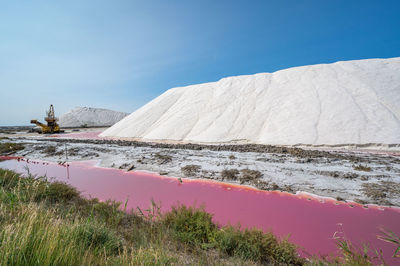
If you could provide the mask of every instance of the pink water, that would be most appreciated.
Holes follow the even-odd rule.
[[[370,206],[366,208],[357,204],[340,203],[333,200],[323,200],[305,195],[298,196],[281,192],[266,192],[242,186],[211,181],[183,179],[181,184],[177,179],[140,172],[125,172],[121,170],[95,167],[93,162],[75,162],[65,166],[39,161],[27,161],[23,159],[13,159],[0,162],[0,167],[25,172],[24,168],[28,166],[31,173],[53,177],[57,180],[64,181],[76,187],[86,196],[96,197],[103,200],[110,199],[124,202],[128,199],[128,209],[134,209],[138,207],[145,209],[150,206],[151,199],[161,203],[162,211],[166,211],[179,202],[186,205],[199,205],[204,204],[206,210],[214,215],[215,221],[222,225],[239,223],[244,227],[255,227],[271,231],[280,236],[290,235],[290,241],[302,247],[300,251],[303,255],[331,253],[336,250],[334,236],[345,236],[355,244],[368,243],[374,248],[382,249],[387,263],[394,265],[399,264],[399,260],[390,258],[394,251],[394,246],[376,238],[381,227],[390,229],[400,236],[400,208],[380,207]]]

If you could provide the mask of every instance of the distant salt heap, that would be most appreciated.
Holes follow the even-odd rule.
[[[122,119],[128,115],[128,113],[114,111],[106,109],[85,107],[77,107],[65,114],[61,115],[59,119],[59,123],[61,127],[77,127],[86,126],[90,127],[99,126],[110,126],[114,124]]]
[[[151,141],[170,140],[189,142],[203,142],[216,143],[238,141],[254,143],[291,145],[296,144],[328,145],[343,144],[366,144],[370,143],[387,144],[400,144],[400,57],[391,59],[373,59],[341,62],[291,68],[275,72],[224,78],[215,82],[170,89],[164,93],[102,133],[102,137],[132,138]]]

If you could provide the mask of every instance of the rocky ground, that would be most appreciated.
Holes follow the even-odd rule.
[[[13,152],[18,156],[49,161],[66,161],[97,160],[100,166],[117,168],[129,171],[148,171],[175,177],[198,178],[211,179],[233,183],[238,183],[255,187],[265,190],[279,190],[294,193],[300,191],[335,198],[339,200],[350,200],[363,204],[395,205],[400,207],[400,157],[384,153],[376,154],[367,152],[329,151],[247,144],[243,145],[215,145],[150,143],[129,141],[83,139],[65,139],[40,136],[22,136],[11,135],[2,139],[0,143],[12,142],[23,144],[25,149]]]

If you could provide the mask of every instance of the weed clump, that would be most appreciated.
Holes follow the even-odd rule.
[[[392,181],[381,181],[378,183],[366,183],[362,184],[362,190],[365,195],[370,198],[374,200],[378,203],[386,204],[390,203],[385,200],[386,199],[388,195],[396,195],[400,194],[400,184],[397,183]]]
[[[65,183],[56,181],[56,182],[49,183],[42,181],[38,187],[37,192],[35,196],[35,200],[39,202],[40,201],[46,200],[52,203],[55,203],[66,202],[74,200],[80,197],[80,193],[75,189],[77,188],[72,187]]]
[[[271,233],[264,233],[263,231],[256,229],[246,229],[243,231],[238,227],[229,226],[222,228],[217,234],[216,239],[218,249],[231,256],[236,256],[241,258],[241,259],[270,264],[280,264],[284,263],[290,265],[302,265],[305,261],[297,256],[295,245],[291,244],[286,240],[279,242],[277,238]]]
[[[64,153],[64,151],[63,150],[57,151],[57,150],[56,146],[48,146],[42,150],[42,153],[46,154],[48,156],[52,156],[63,155]]]
[[[165,164],[171,161],[172,161],[172,157],[170,155],[166,154],[162,154],[159,152],[155,154],[154,157],[160,165],[161,164]]]
[[[333,171],[315,171],[316,174],[321,175],[329,176],[335,178],[351,179],[355,179],[359,177],[360,176],[356,173],[347,172]]]
[[[191,177],[192,176],[196,176],[199,171],[200,171],[201,167],[202,166],[196,165],[187,165],[183,167],[182,166],[181,170],[185,176]]]
[[[363,165],[359,164],[361,165],[353,165],[353,169],[359,171],[371,172],[372,170],[372,168],[367,166],[368,165]]]
[[[221,178],[224,180],[237,180],[239,173],[240,172],[236,169],[226,169],[221,172]]]
[[[163,218],[162,222],[169,228],[173,231],[176,238],[185,243],[193,245],[197,244],[204,245],[211,243],[214,241],[216,231],[217,227],[212,221],[212,215],[206,212],[202,209],[198,209],[191,207],[187,207],[183,205],[178,207],[173,207],[171,211],[166,214]]]
[[[0,155],[9,155],[14,153],[25,148],[24,145],[18,143],[14,143],[6,142],[4,143],[0,143]]]
[[[243,169],[240,171],[241,175],[240,178],[241,182],[246,182],[253,181],[262,177],[262,173],[261,172],[257,170],[253,170],[249,169],[245,168],[247,169]]]
[[[56,152],[56,147],[54,146],[49,146],[43,150],[43,152],[48,154],[52,154]]]

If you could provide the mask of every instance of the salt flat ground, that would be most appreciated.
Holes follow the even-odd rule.
[[[293,193],[300,192],[306,192],[326,197],[331,197],[340,200],[349,200],[365,204],[372,204],[400,206],[400,156],[383,152],[379,153],[347,151],[333,151],[325,152],[309,150],[297,150],[289,152],[285,149],[279,149],[275,152],[256,152],[208,149],[206,145],[200,150],[189,148],[187,149],[172,145],[167,148],[161,145],[137,145],[111,141],[62,139],[35,135],[8,135],[9,139],[0,140],[2,142],[12,141],[25,144],[25,149],[14,154],[30,159],[61,162],[68,161],[97,160],[99,166],[117,168],[132,171],[148,171],[179,178],[180,177],[212,179],[232,183],[238,183],[268,190],[279,190]],[[67,147],[68,160],[65,155],[65,147]]]

